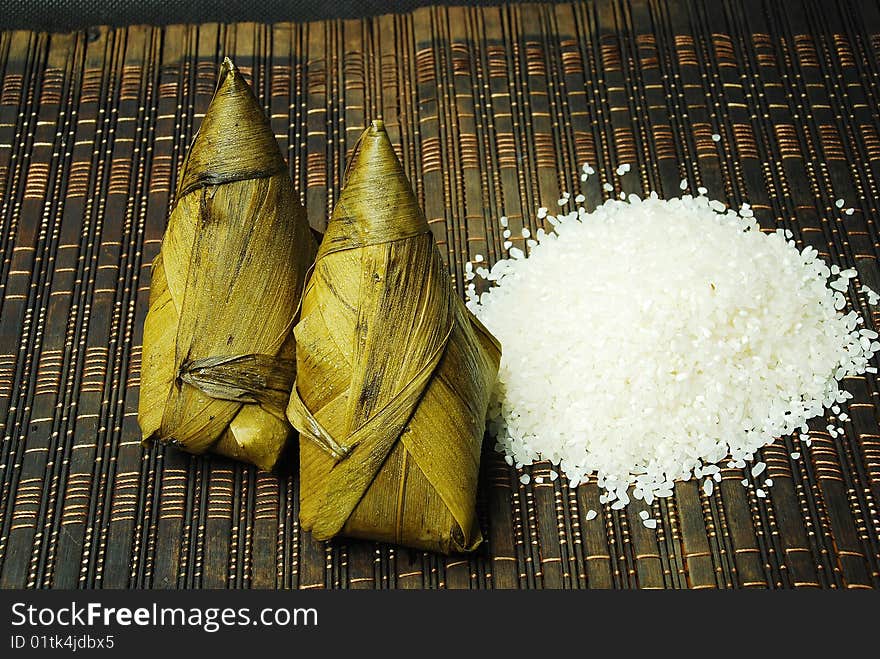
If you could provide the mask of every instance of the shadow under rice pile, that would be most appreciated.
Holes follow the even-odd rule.
[[[848,417],[840,408],[852,396],[839,385],[848,376],[876,370],[869,362],[880,347],[878,336],[855,310],[848,310],[847,291],[855,293],[856,270],[827,265],[812,246],[799,251],[789,231],[762,232],[747,204],[739,212],[707,198],[702,187],[699,195],[665,200],[656,197],[609,200],[590,213],[580,207],[549,216],[540,211],[553,230],[524,234],[528,255],[508,242],[509,256],[489,268],[467,264],[468,306],[504,346],[498,381],[489,410],[489,428],[509,464],[520,466],[544,459],[560,466],[573,488],[596,473],[604,502],[619,510],[635,497],[650,502],[673,493],[673,481],[704,477],[702,488],[709,495],[720,478],[720,465],[744,469],[757,450],[782,436],[799,433],[800,442],[810,445],[808,421],[832,409],[840,424]],[[474,277],[489,280],[486,292],[477,293]],[[834,438],[844,431],[832,424],[826,427]],[[754,477],[764,470],[760,461],[751,469]],[[565,195],[559,205],[572,209]]]

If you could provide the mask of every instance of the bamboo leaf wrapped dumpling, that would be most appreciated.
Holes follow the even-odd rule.
[[[283,158],[268,121],[246,81],[228,59],[222,64],[217,89],[182,167],[174,203],[159,255],[153,261],[149,308],[145,322],[139,410],[139,421],[145,442],[155,439],[198,454],[210,451],[255,464],[266,471],[274,466],[292,431],[284,413],[294,375],[294,343],[292,331],[307,269],[313,261],[315,246],[302,206],[298,202]]]
[[[486,410],[500,361],[500,345],[468,310],[454,290],[448,272],[382,123],[376,120],[362,135],[319,250],[302,302],[301,317],[295,329],[297,374],[287,414],[300,433],[300,522],[320,540],[341,534],[448,553],[472,550],[482,541],[474,507]]]

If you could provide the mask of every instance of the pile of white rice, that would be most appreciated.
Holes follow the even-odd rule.
[[[555,229],[527,239],[528,256],[515,247],[490,269],[467,264],[468,280],[480,275],[491,283],[482,295],[469,283],[468,306],[502,342],[503,352],[498,384],[489,413],[489,428],[510,463],[519,466],[543,459],[559,465],[574,487],[595,472],[605,500],[620,509],[633,497],[647,501],[672,494],[673,481],[708,476],[703,488],[711,494],[712,478],[720,480],[718,462],[744,468],[759,448],[796,431],[808,433],[807,421],[852,397],[838,386],[842,377],[876,370],[868,364],[880,345],[855,311],[846,312],[846,292],[857,271],[826,265],[811,246],[799,252],[789,234],[761,232],[748,205],[737,212],[701,195],[667,200],[630,196],[627,201],[609,200],[590,214],[580,207],[555,217],[539,212]],[[566,194],[559,204],[572,208]]]

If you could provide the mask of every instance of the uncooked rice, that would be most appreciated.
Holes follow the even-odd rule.
[[[809,447],[808,420],[852,397],[838,386],[844,377],[865,372],[880,345],[857,312],[845,308],[855,269],[828,268],[812,246],[798,251],[789,231],[762,232],[747,204],[739,212],[707,199],[701,186],[698,195],[665,200],[631,195],[625,201],[609,200],[591,213],[579,206],[553,217],[542,207],[538,214],[550,231],[538,229],[522,250],[511,246],[509,257],[477,271],[490,283],[478,294],[475,281],[468,284],[468,306],[503,343],[502,364],[489,412],[489,427],[499,450],[518,466],[546,459],[559,466],[573,488],[595,474],[603,493],[601,502],[619,510],[633,498],[653,502],[657,497],[672,496],[674,482],[705,474],[704,493],[712,494],[716,470],[707,467],[726,460],[729,467],[745,468],[758,449],[796,431]],[[756,477],[765,467],[759,462],[750,472]]]

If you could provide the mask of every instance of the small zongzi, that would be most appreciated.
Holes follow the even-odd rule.
[[[228,59],[222,65],[217,89],[181,169],[174,204],[159,254],[153,262],[148,316],[145,320],[139,418],[145,442],[155,439],[198,454],[210,451],[251,463],[265,470],[272,469],[292,431],[284,413],[294,374],[294,341],[292,331],[306,272],[313,260],[315,246],[304,212],[295,194],[283,158],[268,121],[246,81]]]
[[[301,318],[295,327],[297,374],[287,413],[300,434],[300,522],[320,540],[340,534],[448,553],[472,550],[482,541],[474,505],[487,406],[500,361],[500,345],[469,311],[456,293],[443,260],[381,121],[376,121],[361,135],[302,300]]]

